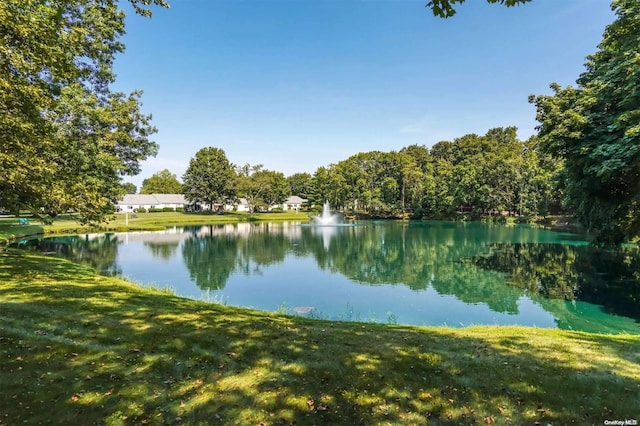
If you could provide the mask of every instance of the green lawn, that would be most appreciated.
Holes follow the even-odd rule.
[[[621,335],[611,336],[543,329],[507,327],[433,328],[321,321],[271,314],[178,298],[164,291],[145,289],[118,279],[97,276],[92,270],[60,259],[5,249],[0,256],[0,425],[49,423],[64,424],[341,424],[535,424],[602,424],[605,419],[639,418],[640,396],[640,336]]]

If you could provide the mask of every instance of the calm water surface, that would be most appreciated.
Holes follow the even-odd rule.
[[[145,285],[168,287],[181,296],[270,311],[281,311],[320,318],[405,324],[463,326],[479,324],[512,324],[611,333],[627,332],[640,334],[640,254],[636,248],[613,251],[596,250],[574,236],[529,227],[439,222],[364,222],[346,226],[320,227],[290,223],[237,224],[174,228],[160,232],[126,233],[49,238],[19,242],[20,247],[59,255],[92,265],[107,275],[122,275]]]

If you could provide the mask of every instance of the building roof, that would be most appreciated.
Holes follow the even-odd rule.
[[[151,195],[155,196],[159,203],[164,204],[187,204],[187,202],[183,194],[153,194]]]
[[[183,194],[126,194],[122,199],[118,201],[118,205],[147,205],[170,204],[188,204]]]
[[[307,199],[304,199],[298,196],[293,195],[295,196],[290,196],[285,202],[285,204],[302,204],[302,203],[307,201]]]
[[[158,202],[154,195],[150,194],[126,194],[122,199],[118,201],[118,204],[123,205],[149,205],[158,204]]]

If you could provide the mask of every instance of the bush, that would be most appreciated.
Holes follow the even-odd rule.
[[[283,208],[281,207],[275,207],[270,210],[271,213],[281,213],[283,212]]]
[[[176,207],[175,211],[178,212],[182,212],[186,209],[183,207]]]
[[[172,207],[165,207],[161,209],[163,210],[161,211],[166,212],[173,212],[176,210]]]
[[[148,211],[144,208],[138,208],[133,210],[135,211],[133,212],[138,213],[145,213]]]
[[[163,208],[149,208],[148,211],[150,213],[159,212],[163,212]]]

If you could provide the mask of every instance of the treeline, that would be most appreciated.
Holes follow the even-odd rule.
[[[335,208],[349,214],[375,216],[391,216],[406,215],[416,218],[450,218],[461,213],[477,218],[486,215],[514,215],[525,217],[560,212],[562,163],[540,151],[536,136],[524,141],[517,139],[516,127],[492,128],[483,136],[469,134],[451,141],[438,142],[429,149],[424,146],[413,145],[396,152],[373,151],[354,155],[343,161],[320,168],[313,174],[299,173],[287,178],[293,194],[306,198],[313,204],[320,204],[326,200]]]
[[[309,173],[298,173],[285,178],[284,173],[262,169],[261,165],[236,166],[229,161],[222,149],[211,147],[201,149],[192,159],[181,184],[167,169],[159,172],[144,181],[141,193],[182,192],[189,201],[211,206],[228,204],[244,197],[252,210],[283,203],[290,195],[296,195],[308,200],[308,206],[321,205],[327,200],[333,208],[349,215],[369,217],[398,217],[450,219],[462,214],[473,219],[485,216],[516,216],[524,218],[561,213],[562,181],[562,162],[540,151],[537,136],[521,142],[517,137],[516,127],[492,128],[483,136],[469,134],[451,141],[441,141],[430,147],[412,145],[397,151],[386,152],[374,151],[356,154],[343,161],[318,168],[313,175]]]

